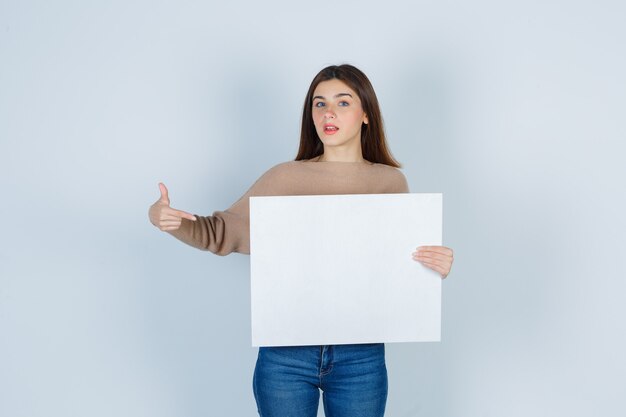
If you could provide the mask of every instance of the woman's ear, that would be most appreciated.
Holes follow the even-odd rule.
[[[368,120],[367,115],[364,116],[364,120],[363,122],[364,124],[368,124]]]

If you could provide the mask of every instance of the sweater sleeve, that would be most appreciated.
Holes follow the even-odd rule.
[[[225,211],[215,211],[211,216],[202,216],[195,214],[196,222],[182,218],[181,227],[177,230],[168,233],[185,243],[201,250],[209,251],[222,256],[235,252],[249,254],[249,238],[246,238],[246,234],[249,234],[249,216],[242,207],[247,204],[235,204]]]
[[[182,218],[180,229],[168,232],[181,241],[200,250],[205,250],[221,256],[227,255],[233,252],[245,254],[250,254],[249,221],[249,197],[251,196],[271,194],[281,180],[281,171],[280,165],[271,169],[261,176],[243,196],[230,207],[223,211],[215,211],[211,216],[202,216],[195,214],[196,222]]]

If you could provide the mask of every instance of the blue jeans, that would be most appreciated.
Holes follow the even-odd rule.
[[[380,417],[384,415],[388,385],[383,343],[373,344],[331,345],[317,346],[260,347],[253,378],[253,390],[260,417],[316,417],[319,403],[320,388],[323,392],[323,404],[326,417]]]

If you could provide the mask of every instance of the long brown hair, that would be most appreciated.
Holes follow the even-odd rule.
[[[311,83],[304,102],[299,149],[295,161],[310,159],[323,154],[323,145],[315,129],[312,116],[312,100],[314,92],[320,82],[337,79],[343,82],[356,92],[361,101],[362,108],[368,119],[368,124],[361,124],[361,146],[364,159],[371,162],[385,164],[397,168],[401,166],[392,156],[387,146],[382,117],[376,95],[370,82],[364,73],[354,66],[347,64],[343,64],[338,66],[334,65],[322,69],[315,77]]]

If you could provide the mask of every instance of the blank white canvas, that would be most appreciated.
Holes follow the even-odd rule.
[[[412,259],[412,254],[419,245],[442,245],[442,193],[414,193],[410,194],[386,194],[250,197],[250,210],[252,346],[285,346],[434,341],[440,341],[441,317],[441,278],[439,274]]]

